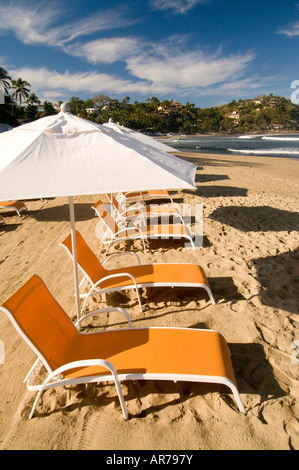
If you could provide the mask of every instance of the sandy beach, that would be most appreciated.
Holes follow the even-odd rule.
[[[112,305],[127,308],[134,326],[166,326],[213,329],[222,333],[229,345],[239,391],[247,414],[240,413],[229,390],[215,385],[165,382],[123,382],[122,388],[131,419],[124,421],[114,386],[110,384],[88,385],[48,390],[42,396],[33,419],[27,420],[36,394],[28,391],[23,381],[35,359],[35,355],[22,339],[4,314],[0,314],[0,340],[4,343],[5,357],[0,367],[0,449],[131,450],[241,450],[284,450],[299,449],[299,385],[298,381],[299,359],[294,346],[299,343],[298,325],[299,233],[299,162],[291,159],[181,153],[182,157],[198,164],[196,180],[197,190],[171,191],[174,201],[183,204],[203,204],[203,244],[198,250],[186,250],[180,241],[150,241],[147,253],[143,253],[141,243],[115,244],[109,254],[131,249],[138,252],[142,262],[179,262],[198,263],[204,268],[216,301],[215,306],[200,291],[187,289],[162,289],[142,290],[144,313],[140,313],[134,292],[117,293],[91,298],[88,309]],[[75,320],[74,284],[71,260],[59,244],[70,232],[68,198],[24,201],[29,211],[20,217],[14,213],[1,212],[7,224],[0,228],[0,303],[4,302],[34,273],[38,274],[67,313]],[[75,197],[76,226],[86,241],[101,260],[105,259],[103,246],[95,236],[97,221],[91,206],[100,196]],[[122,317],[109,315],[92,323],[101,329],[126,326]],[[121,266],[130,260],[112,259],[110,266]]]

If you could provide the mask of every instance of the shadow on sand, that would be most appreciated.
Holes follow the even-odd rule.
[[[261,287],[259,294],[259,296],[264,305],[267,305],[276,308],[280,308],[289,312],[299,314],[299,293],[298,289],[299,269],[299,248],[296,250],[279,254],[278,255],[255,259],[252,262],[256,269],[256,275]]]
[[[59,222],[64,221],[70,221],[69,204],[64,204],[60,206],[50,207],[45,207],[42,209],[34,211],[30,211],[30,216],[34,218],[38,221],[55,221]],[[81,221],[93,219],[95,216],[93,209],[91,208],[92,204],[90,203],[75,203],[75,218],[77,221],[81,220]]]
[[[299,230],[299,214],[297,213],[278,209],[267,206],[246,207],[234,206],[230,206],[226,207],[220,207],[210,214],[208,217],[224,224],[229,225],[244,232],[255,231],[286,231],[290,232]]]

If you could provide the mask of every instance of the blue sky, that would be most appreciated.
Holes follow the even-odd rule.
[[[161,101],[165,99],[192,103],[201,108],[227,103],[234,99],[252,98],[262,94],[272,93],[290,98],[292,92],[291,83],[299,78],[299,3],[291,0],[253,0],[246,2],[230,0],[133,0],[125,2],[118,0],[66,0],[62,1],[12,0],[0,0],[0,66],[4,67],[13,79],[20,77],[31,84],[31,89],[40,99],[55,102],[59,100],[68,101],[73,95],[85,100],[100,93],[121,100],[129,95],[131,103],[155,96]]]

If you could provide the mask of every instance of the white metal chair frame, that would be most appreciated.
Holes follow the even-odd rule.
[[[192,249],[196,249],[194,242],[191,235],[186,233],[182,234],[174,235],[170,233],[165,234],[159,236],[158,234],[147,236],[143,234],[142,228],[146,228],[146,225],[130,227],[122,228],[114,232],[109,226],[104,218],[100,214],[96,207],[92,206],[95,212],[103,223],[106,230],[100,242],[108,245],[105,252],[105,256],[108,252],[112,242],[116,242],[134,240],[141,240],[143,245],[144,252],[148,251],[146,249],[145,240],[152,239],[166,239],[170,238],[175,239],[180,239],[184,238],[188,240],[192,247]],[[117,225],[117,222],[107,210],[107,216],[110,216]],[[187,226],[184,225],[185,230],[188,230]],[[107,240],[106,239],[108,235],[111,239]],[[126,236],[122,236],[123,233]]]
[[[92,295],[100,295],[106,293],[130,289],[135,289],[141,313],[143,310],[139,288],[164,287],[183,287],[202,288],[207,292],[212,304],[216,304],[216,303],[211,290],[206,284],[200,283],[180,283],[182,282],[174,283],[168,282],[138,283],[135,277],[131,273],[125,272],[126,267],[124,267],[124,272],[117,274],[113,274],[105,276],[95,283],[91,279],[86,271],[82,267],[78,261],[78,266],[83,275],[82,279],[79,286],[79,293],[82,289],[85,281],[88,281],[90,287],[87,293],[80,293],[80,298],[85,299],[81,310],[81,314],[84,312],[88,299]],[[129,277],[133,282],[133,284],[129,284],[122,287],[114,287],[103,289],[101,289],[100,285],[107,280],[121,277]],[[139,256],[133,252],[123,252],[114,254],[107,258],[102,264],[102,266],[115,257],[130,254],[136,257],[140,266],[148,266],[141,264]],[[70,250],[63,243],[59,244],[65,249],[72,260],[73,260],[73,256]]]
[[[79,285],[79,288],[80,298],[85,300],[81,309],[81,314],[83,313],[88,299],[91,295],[99,295],[107,293],[121,290],[125,290],[131,288],[135,288],[139,305],[141,312],[143,311],[141,299],[138,286],[136,280],[132,274],[124,272],[120,274],[109,275],[102,278],[97,282],[93,283],[87,272],[83,269],[78,262],[78,266],[83,275],[83,277]],[[133,285],[121,288],[115,288],[101,289],[100,284],[110,279],[117,278],[120,277],[128,277],[133,281]],[[126,255],[132,255],[136,257],[140,266],[141,264],[140,259],[137,253],[133,252],[123,252],[111,255],[101,263],[103,267],[107,262],[116,257]],[[89,291],[84,293],[80,293],[83,288],[86,280],[90,285]],[[60,247],[61,245],[66,250],[72,260],[73,260],[73,256],[70,251],[64,244],[60,243]],[[84,319],[85,318],[88,314],[84,315]],[[82,316],[78,321],[81,321]],[[93,290],[97,288],[99,290]]]
[[[22,211],[28,212],[28,209],[25,204],[21,207],[18,209],[13,203],[10,205],[1,206],[1,203],[0,205],[0,209],[2,209],[15,210],[20,217]]]
[[[9,318],[14,326],[21,336],[36,354],[37,359],[24,380],[29,391],[38,391],[28,419],[33,417],[37,405],[42,393],[46,390],[62,386],[76,385],[83,383],[94,383],[112,381],[114,382],[124,418],[127,421],[129,417],[120,383],[126,380],[159,380],[184,381],[219,384],[227,386],[232,392],[238,406],[240,412],[246,413],[237,388],[233,381],[226,377],[218,376],[181,374],[159,373],[128,373],[118,374],[112,363],[104,359],[96,359],[80,360],[66,364],[53,371],[46,360],[26,335],[15,320],[12,314],[5,308],[0,306],[0,308]],[[82,367],[89,367],[91,366],[100,366],[105,368],[110,372],[106,375],[98,375],[68,379],[64,379],[60,376],[63,372]],[[49,374],[42,384],[34,385],[30,385],[30,379],[37,374],[37,368],[39,363],[43,364]],[[133,329],[129,315],[124,309],[116,308],[107,308],[102,310],[97,310],[88,314],[80,319],[76,325],[77,325],[89,316],[110,311],[116,310],[125,314],[129,324],[129,329]],[[78,334],[96,334],[100,335],[108,333],[114,330],[107,330],[107,331],[84,333],[78,331]],[[138,330],[152,330],[157,329],[164,330],[171,329],[179,330],[182,328],[138,328]],[[221,334],[212,330],[203,330],[189,329],[191,330],[215,333],[221,336]]]
[[[147,239],[142,232],[141,228],[137,226],[131,227],[122,228],[114,233],[104,220],[100,215],[96,209],[94,209],[97,214],[100,218],[103,223],[106,230],[100,242],[108,245],[105,252],[105,256],[108,253],[111,243],[116,242],[126,241],[133,240],[141,240],[143,245],[144,252],[148,251],[146,250],[145,240]],[[110,239],[106,240],[109,235]],[[127,236],[122,236],[123,233]],[[137,230],[138,234],[135,234]],[[131,235],[129,234],[131,231]]]
[[[186,226],[177,204],[173,206],[173,207],[169,205],[168,207],[172,207],[173,211],[171,213],[167,210],[165,204],[161,209],[162,209],[158,214],[154,212],[149,211],[149,212],[146,211],[146,207],[161,207],[159,204],[152,205],[146,206],[139,204],[126,207],[119,201],[116,202],[121,206],[121,210],[114,204],[113,200],[115,196],[111,196],[110,194],[106,194],[107,197],[111,204],[113,208],[113,215],[117,222],[124,225],[129,221],[133,220],[138,222],[140,220],[142,221],[142,225],[146,225],[147,218],[167,217],[177,217],[180,219],[180,223]],[[165,208],[163,211],[163,207]]]
[[[8,317],[18,332],[21,336],[37,355],[37,358],[23,382],[26,383],[29,391],[39,391],[36,397],[29,416],[29,420],[33,417],[36,407],[41,396],[44,391],[53,388],[61,386],[75,385],[83,383],[92,383],[104,381],[114,381],[124,418],[128,420],[128,414],[120,385],[120,377],[117,373],[113,365],[109,361],[102,359],[81,360],[66,364],[53,371],[50,367],[46,360],[40,353],[31,341],[29,340],[11,314],[6,308],[0,306],[0,308]],[[89,366],[102,366],[110,371],[111,375],[101,376],[94,376],[71,379],[64,379],[60,377],[62,373],[69,370]],[[116,307],[112,308],[98,309],[83,316],[76,322],[75,326],[78,327],[80,323],[89,317],[101,313],[105,313],[115,311],[121,312],[125,315],[128,322],[129,328],[133,328],[129,314],[124,309]],[[35,385],[31,385],[30,382],[36,376],[41,365],[45,367],[49,375],[42,384]],[[98,334],[95,332],[89,332],[83,333],[79,331],[77,333],[86,335],[93,334]]]

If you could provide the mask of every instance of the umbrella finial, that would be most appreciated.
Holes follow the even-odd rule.
[[[65,102],[61,104],[60,108],[61,112],[70,112],[70,107],[68,103],[66,102]]]

